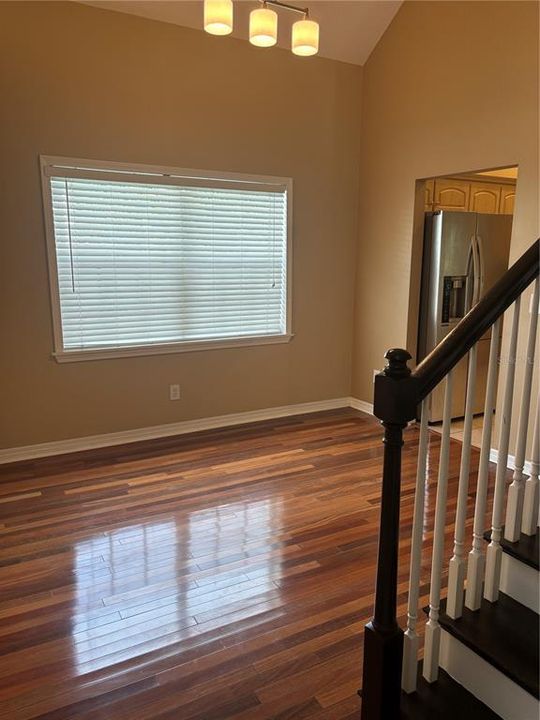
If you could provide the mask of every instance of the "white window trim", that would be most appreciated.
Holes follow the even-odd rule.
[[[217,171],[196,170],[183,168],[114,162],[41,155],[40,160],[45,231],[46,238],[54,348],[52,355],[59,363],[177,353],[230,348],[288,343],[294,336],[292,329],[292,178]],[[62,328],[51,190],[49,176],[88,177],[88,171],[96,171],[96,176],[102,179],[118,179],[119,174],[134,173],[129,182],[148,182],[181,185],[201,183],[208,187],[210,180],[216,187],[251,188],[255,185],[261,190],[287,190],[287,239],[286,328],[285,333],[277,335],[252,336],[200,341],[183,341],[168,343],[128,346],[120,348],[97,348],[85,350],[64,350]]]

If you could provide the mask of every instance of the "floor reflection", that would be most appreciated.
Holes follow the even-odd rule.
[[[176,643],[189,637],[206,632],[217,620],[221,626],[268,608],[268,603],[279,599],[279,586],[275,583],[281,576],[282,554],[280,543],[275,543],[275,529],[280,523],[281,504],[274,499],[263,499],[252,502],[239,502],[201,509],[169,519],[126,527],[76,543],[74,569],[76,586],[73,610],[71,641],[77,674],[81,675]]]

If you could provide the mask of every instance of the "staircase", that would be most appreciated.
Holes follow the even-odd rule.
[[[362,720],[422,719],[537,720],[539,714],[538,651],[539,573],[539,416],[538,377],[534,377],[539,295],[539,241],[534,243],[427,358],[413,372],[406,366],[411,357],[406,350],[393,349],[386,352],[387,366],[375,379],[374,413],[384,426],[384,457],[379,544],[374,616],[365,628],[362,700]],[[407,626],[403,632],[396,620],[401,464],[404,427],[416,418],[420,408],[420,434],[410,562]],[[453,548],[448,567],[444,562],[444,540],[450,513],[446,504],[448,477],[452,396],[452,369],[468,354],[469,366],[457,504],[453,514]],[[426,399],[441,381],[446,391],[438,472],[432,546],[423,548],[425,493],[429,432]],[[492,329],[478,475],[473,495],[469,486],[472,428],[478,340]],[[422,556],[430,553],[429,605],[419,609]],[[494,446],[498,459],[493,488],[489,488],[489,468]],[[472,537],[466,533],[467,503],[474,501]],[[445,571],[449,577],[446,597],[441,593]],[[503,320],[506,339],[501,353],[500,340]],[[520,367],[520,382],[516,388],[516,367]],[[419,659],[422,636],[423,660]],[[492,498],[492,511],[486,514]]]

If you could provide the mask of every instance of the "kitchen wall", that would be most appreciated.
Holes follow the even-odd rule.
[[[519,164],[519,173],[510,259],[512,263],[539,235],[538,196],[538,5],[534,2],[405,2],[365,65],[362,102],[360,208],[360,231],[357,273],[352,395],[367,402],[373,398],[372,369],[384,366],[383,353],[390,347],[407,347],[413,354],[416,348],[416,319],[419,299],[420,233],[416,232],[423,219],[423,189],[418,179]],[[415,215],[415,195],[419,199]]]
[[[281,49],[260,50],[239,39],[215,38],[198,31],[73,3],[37,2],[1,2],[0,7],[0,93],[2,104],[0,215],[2,219],[0,254],[0,447],[10,447],[116,431],[261,408],[347,396],[350,390],[357,220],[361,68],[321,58],[303,59]],[[62,364],[52,360],[52,334],[38,158],[44,154],[287,176],[294,179],[294,212],[293,339],[290,344]],[[181,384],[181,402],[168,401],[168,384]]]

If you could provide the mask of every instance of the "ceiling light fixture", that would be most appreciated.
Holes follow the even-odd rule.
[[[205,0],[204,5],[204,28],[206,32],[215,35],[227,35],[231,33],[233,28],[233,4],[232,0]]]
[[[278,17],[276,12],[266,7],[267,3],[263,2],[261,8],[251,11],[249,21],[249,40],[251,44],[261,47],[269,47],[277,44],[277,37]]]
[[[292,52],[297,55],[302,56],[309,56],[317,54],[319,43],[319,27],[318,23],[308,19],[306,15],[306,18],[295,22],[292,27]]]
[[[261,0],[261,7],[251,11],[249,23],[249,42],[259,47],[271,47],[277,43],[278,20],[278,14],[267,6],[271,6],[302,14],[303,18],[293,24],[292,29],[291,48],[293,53],[300,56],[309,56],[317,54],[319,47],[319,24],[309,18],[309,8],[301,8],[275,0]],[[231,33],[233,28],[233,0],[204,0],[204,29],[211,34],[220,35],[226,35]]]

